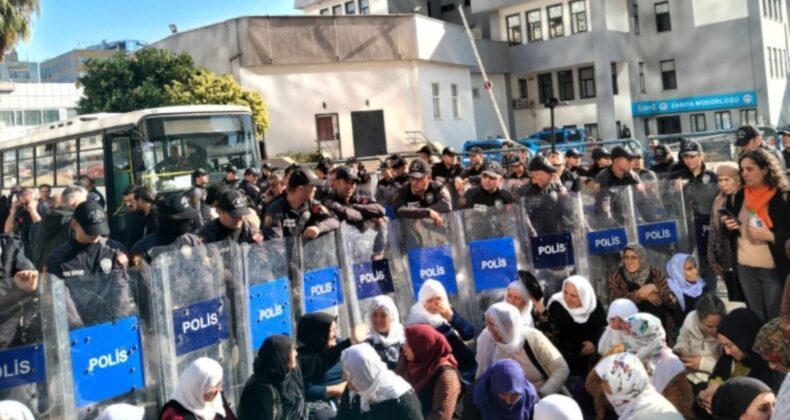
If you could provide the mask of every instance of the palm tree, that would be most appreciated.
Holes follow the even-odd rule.
[[[31,16],[39,13],[39,0],[0,0],[0,61],[3,60],[5,51],[14,46],[18,40],[27,38],[30,30]]]

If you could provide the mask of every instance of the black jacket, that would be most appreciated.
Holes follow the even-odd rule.
[[[42,270],[45,265],[47,256],[56,248],[65,243],[71,238],[71,231],[69,224],[74,212],[72,208],[62,206],[51,210],[43,218],[39,225],[38,232],[35,243],[34,256],[33,260],[38,268]]]
[[[323,205],[333,212],[340,221],[345,221],[351,223],[357,223],[374,218],[385,217],[385,210],[381,205],[377,204],[373,198],[357,193],[351,196],[348,201],[342,198],[334,191],[323,198]]]
[[[479,205],[487,207],[494,206],[499,207],[513,203],[514,199],[510,192],[499,187],[495,192],[491,193],[483,189],[481,185],[470,189],[465,193],[462,202],[462,208],[467,209],[472,208]]]
[[[332,212],[316,200],[310,200],[298,209],[291,208],[287,201],[286,197],[281,197],[267,207],[263,223],[263,235],[266,240],[288,237],[299,237],[307,227],[317,226],[321,234],[333,231],[339,228],[340,224]]]
[[[249,222],[245,220],[242,225],[241,229],[233,230],[227,228],[221,224],[219,219],[214,219],[203,225],[197,234],[205,244],[220,242],[229,239],[240,244],[246,243],[251,244],[260,242],[262,238],[259,231]]]
[[[362,413],[360,406],[360,401],[358,397],[350,401],[350,395],[347,387],[342,396],[336,419],[341,420],[423,420],[422,410],[420,401],[413,390],[409,391],[398,398],[392,399],[377,403],[371,403],[369,411]]]
[[[404,185],[396,196],[394,203],[394,208],[399,218],[419,219],[429,217],[429,210],[433,210],[439,213],[448,213],[453,210],[450,194],[446,187],[435,182],[431,181],[424,195],[420,196],[413,194],[410,185]]]

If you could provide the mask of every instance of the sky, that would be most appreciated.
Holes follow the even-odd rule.
[[[40,15],[33,20],[30,39],[17,43],[16,48],[20,60],[41,61],[52,58],[76,48],[99,44],[104,40],[109,41],[126,39],[150,42],[159,40],[170,34],[169,25],[174,23],[180,32],[245,15],[267,15],[302,14],[293,8],[294,0],[40,0]]]

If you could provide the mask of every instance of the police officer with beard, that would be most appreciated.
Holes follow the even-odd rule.
[[[445,185],[452,185],[455,179],[461,176],[463,168],[457,161],[457,152],[451,147],[446,147],[442,150],[441,157],[441,161],[432,166],[432,177],[435,181]]]
[[[488,161],[483,164],[483,169],[481,173],[481,181],[479,186],[469,189],[465,194],[462,201],[462,208],[466,209],[473,208],[478,208],[478,206],[487,207],[493,206],[498,208],[513,203],[514,199],[511,193],[501,188],[503,174],[503,170],[500,164],[495,161]]]
[[[359,181],[358,175],[355,169],[347,166],[341,166],[335,170],[335,189],[323,201],[324,206],[331,210],[340,221],[345,221],[351,223],[359,223],[368,220],[383,220],[385,215],[385,211],[383,207],[375,202],[372,198],[358,193],[356,188]]]
[[[581,188],[581,182],[579,178],[576,174],[565,167],[564,155],[559,150],[549,151],[548,158],[549,162],[557,169],[556,175],[560,183],[570,192],[579,192]]]
[[[243,192],[233,189],[229,189],[219,194],[217,201],[216,207],[219,217],[207,223],[199,230],[198,235],[205,244],[230,240],[240,244],[247,243],[249,244],[261,242],[262,238],[261,234],[255,226],[245,218],[250,212],[246,197]]]
[[[483,169],[483,165],[485,158],[483,151],[480,147],[472,147],[469,151],[470,166],[463,171],[461,175],[462,180],[469,185],[474,186],[479,185],[481,176]]]
[[[253,205],[257,205],[259,203],[261,192],[257,185],[259,176],[260,176],[258,170],[255,168],[250,167],[245,170],[244,174],[244,178],[239,185],[239,189],[246,194],[250,201]]]
[[[264,236],[266,240],[287,237],[302,236],[306,239],[313,239],[325,233],[330,232],[339,228],[340,223],[330,210],[314,199],[317,186],[322,185],[322,181],[304,168],[298,167],[289,175],[285,196],[276,200],[267,207],[264,219]]]
[[[443,222],[442,214],[452,212],[452,204],[450,195],[446,188],[431,179],[431,169],[428,163],[420,159],[416,159],[410,163],[408,171],[409,183],[401,188],[394,202],[394,208],[399,218],[412,219],[430,218],[436,226],[441,226]]]
[[[160,228],[156,233],[146,236],[132,247],[133,265],[138,266],[143,259],[149,264],[158,255],[172,249],[179,249],[185,246],[190,247],[195,247],[202,244],[200,237],[190,232],[194,218],[198,216],[198,211],[191,206],[188,199],[185,195],[174,194],[159,201],[158,214]]]

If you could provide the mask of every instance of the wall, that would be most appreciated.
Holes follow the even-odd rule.
[[[761,6],[761,30],[762,39],[763,73],[766,81],[767,115],[763,115],[767,124],[776,125],[787,120],[787,112],[783,113],[783,104],[785,93],[788,89],[788,61],[787,56],[788,46],[786,32],[787,10],[783,7],[782,14],[784,18],[782,22],[766,17],[767,12],[763,11]]]
[[[503,131],[497,117],[488,92],[484,90],[482,74],[471,74],[472,89],[477,89],[479,95],[473,99],[476,130],[476,139],[484,139],[490,136],[502,136]],[[508,95],[507,82],[505,75],[501,74],[488,74],[489,78],[492,82],[493,86],[493,91],[502,115],[506,127],[510,127],[510,119],[508,115],[508,111],[511,107]]]
[[[700,26],[718,23],[732,20],[748,18],[748,7],[747,0],[728,0],[725,8],[720,0],[692,0],[692,5],[694,21],[695,26]]]
[[[31,110],[58,110],[58,120],[64,119],[72,115],[79,99],[82,95],[82,89],[71,83],[25,83],[23,84],[7,84],[13,87],[13,91],[0,93],[0,112],[5,116],[7,112]],[[0,140],[10,139],[23,135],[30,126],[6,126],[5,121],[0,121]]]
[[[464,141],[475,138],[477,134],[475,116],[475,109],[472,102],[472,82],[469,69],[464,67],[444,65],[433,63],[420,62],[416,68],[417,78],[419,85],[419,96],[421,117],[422,121],[421,128],[428,139],[439,142],[446,146],[452,146],[460,149]],[[440,103],[441,117],[438,121],[434,117],[431,83],[440,83]],[[457,119],[453,117],[450,90],[450,84],[457,84],[460,115]]]
[[[315,1],[311,4],[303,8],[304,13],[308,15],[319,15],[322,10],[329,9],[329,14],[332,14],[333,7],[338,5],[341,6],[341,14],[346,14],[345,4],[351,1],[355,2],[355,14],[359,14],[359,0],[325,0],[321,1]],[[370,10],[369,14],[386,14],[390,13],[388,2],[388,0],[369,0],[369,6]]]
[[[631,31],[630,24],[630,13],[632,13],[629,9],[629,0],[605,0],[606,14],[606,25],[608,30],[627,33]]]

